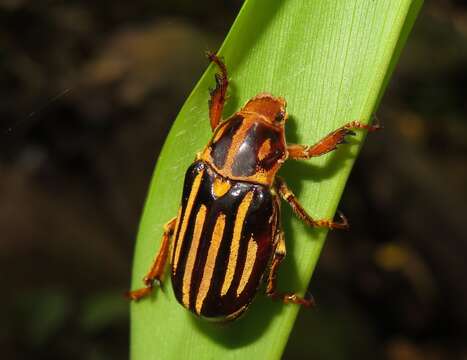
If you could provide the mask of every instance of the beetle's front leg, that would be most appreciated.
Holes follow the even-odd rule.
[[[221,120],[224,106],[226,98],[226,94],[228,86],[228,79],[226,67],[220,58],[214,53],[208,52],[207,57],[219,67],[220,73],[215,74],[216,85],[215,89],[210,91],[209,110],[210,123],[213,131],[217,126]]]
[[[131,299],[136,301],[150,294],[156,282],[160,283],[161,281],[169,251],[169,245],[170,239],[173,234],[175,227],[177,218],[175,217],[168,222],[164,226],[164,231],[160,248],[158,253],[147,275],[143,278],[143,282],[145,286],[143,288],[127,292],[127,297]]]
[[[283,232],[279,232],[276,236],[278,237],[278,241],[276,247],[269,273],[266,291],[266,295],[276,300],[280,300],[285,303],[291,303],[305,306],[306,307],[310,307],[315,305],[314,299],[311,296],[307,297],[301,297],[294,293],[282,292],[277,291],[277,275],[279,267],[286,254],[286,248],[285,243],[284,236]]]
[[[295,214],[308,225],[314,227],[319,227],[333,229],[347,229],[349,226],[348,221],[342,213],[339,213],[340,221],[336,222],[327,219],[315,220],[310,216],[299,202],[295,195],[288,187],[284,180],[280,177],[276,177],[275,184],[275,189],[281,196],[292,208]]]
[[[352,130],[362,129],[366,129],[370,132],[378,130],[382,127],[378,124],[374,125],[367,125],[363,124],[358,121],[352,121],[332,132],[315,144],[311,146],[295,144],[290,144],[287,149],[290,158],[295,159],[306,159],[323,155],[336,149],[339,144],[345,143],[345,137],[348,135],[356,135]]]

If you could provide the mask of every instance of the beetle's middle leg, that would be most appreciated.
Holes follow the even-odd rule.
[[[150,294],[153,289],[155,283],[158,282],[160,283],[165,267],[166,261],[168,257],[169,251],[169,245],[170,239],[173,234],[175,228],[177,217],[175,217],[168,222],[164,226],[164,232],[162,238],[162,242],[158,253],[147,275],[143,278],[143,282],[145,287],[136,290],[130,291],[126,294],[128,298],[136,301]]]
[[[352,121],[332,132],[315,144],[311,146],[295,144],[290,144],[287,149],[289,154],[289,157],[293,159],[306,159],[323,155],[336,149],[337,145],[345,143],[345,137],[349,135],[355,135],[354,130],[361,129],[365,129],[370,132],[378,130],[382,127],[378,124],[374,125],[369,125],[363,124],[358,121]]]
[[[305,306],[306,307],[310,307],[315,305],[314,299],[311,296],[307,297],[301,297],[294,293],[282,292],[277,291],[277,275],[279,267],[286,254],[286,248],[285,244],[284,235],[282,231],[275,236],[278,236],[278,241],[273,258],[270,269],[268,278],[266,291],[266,295],[274,299],[280,300],[286,303],[291,303]]]
[[[275,184],[275,189],[281,196],[292,208],[295,214],[308,225],[314,227],[319,227],[333,229],[347,229],[349,226],[348,222],[345,216],[341,213],[339,213],[340,221],[336,222],[326,219],[315,220],[309,215],[300,203],[293,192],[289,189],[285,181],[281,177],[276,177]]]
[[[209,110],[209,114],[211,127],[213,131],[217,126],[221,120],[224,106],[226,98],[226,94],[228,86],[228,79],[226,67],[220,58],[214,53],[208,52],[207,55],[210,61],[215,63],[219,67],[220,72],[215,74],[216,86],[213,90],[210,91]]]

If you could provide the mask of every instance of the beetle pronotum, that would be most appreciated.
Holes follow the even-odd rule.
[[[316,220],[308,214],[282,178],[275,175],[286,159],[307,159],[325,154],[332,151],[357,129],[377,130],[379,125],[369,126],[356,121],[348,123],[334,131],[312,146],[285,143],[285,124],[288,117],[285,99],[266,93],[259,94],[248,101],[241,109],[226,120],[221,120],[228,84],[227,70],[224,64],[215,54],[209,53],[208,58],[217,65],[220,71],[215,75],[216,87],[210,94],[209,109],[210,124],[213,131],[212,139],[186,172],[181,205],[177,215],[165,225],[160,249],[148,273],[143,280],[145,287],[127,293],[131,299],[137,300],[151,293],[155,283],[161,281],[167,260],[170,256],[172,286],[177,300],[186,308],[198,315],[211,320],[232,320],[242,314],[251,302],[265,275],[267,279],[266,295],[284,302],[310,306],[314,303],[312,298],[304,298],[292,293],[284,293],[277,290],[276,283],[278,268],[286,253],[285,240],[280,224],[280,197],[292,207],[295,214],[309,226],[333,229],[344,229],[348,227],[347,219],[341,214],[338,223],[331,220]]]

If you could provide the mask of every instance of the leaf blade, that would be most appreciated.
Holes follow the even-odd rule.
[[[288,140],[311,144],[332,130],[353,119],[368,119],[379,101],[401,48],[422,2],[409,0],[340,2],[292,0],[277,2],[251,0],[246,2],[220,51],[225,58],[233,85],[225,114],[230,114],[256,93],[267,91],[287,98],[289,112],[293,120],[288,126]],[[296,306],[273,304],[260,294],[244,318],[222,327],[195,318],[177,304],[168,280],[164,292],[159,292],[150,299],[132,305],[132,333],[131,354],[133,359],[162,358],[166,359],[241,358],[279,358],[284,348],[298,310]],[[139,287],[141,278],[152,260],[161,236],[163,223],[176,213],[182,186],[184,171],[193,160],[194,154],[203,148],[210,136],[207,105],[208,95],[207,89],[213,85],[214,68],[210,67],[195,88],[180,112],[160,155],[151,186],[140,227],[135,254],[133,287]],[[356,138],[360,143],[308,163],[300,162],[286,165],[281,173],[287,180],[309,212],[317,217],[329,217],[333,215],[364,135],[360,133]],[[293,218],[289,210],[284,206],[284,218],[288,249],[288,257],[280,273],[281,288],[304,291],[315,266],[326,235],[325,231],[311,231]]]

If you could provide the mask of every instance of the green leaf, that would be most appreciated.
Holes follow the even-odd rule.
[[[221,49],[232,83],[224,115],[228,116],[255,94],[266,91],[287,98],[290,120],[286,128],[288,141],[311,144],[350,120],[358,119],[367,122],[375,110],[405,40],[421,5],[418,0],[371,0],[340,1],[318,0],[247,0],[244,5]],[[162,290],[156,289],[154,296],[131,305],[131,359],[279,359],[300,307],[272,302],[260,293],[242,319],[222,325],[209,323],[196,317],[177,304],[168,278]],[[176,215],[181,195],[184,173],[198,151],[202,150],[211,135],[208,118],[208,88],[213,87],[215,67],[211,66],[202,77],[183,107],[172,128],[158,160],[140,227],[136,248],[132,288],[138,288],[159,246],[164,223]],[[360,133],[347,145],[328,155],[308,161],[288,161],[281,172],[308,211],[317,218],[332,218],[364,135]],[[305,292],[327,232],[308,229],[293,216],[285,204],[282,216],[285,229],[288,255],[279,273],[280,290]],[[320,329],[310,328],[310,337]]]

